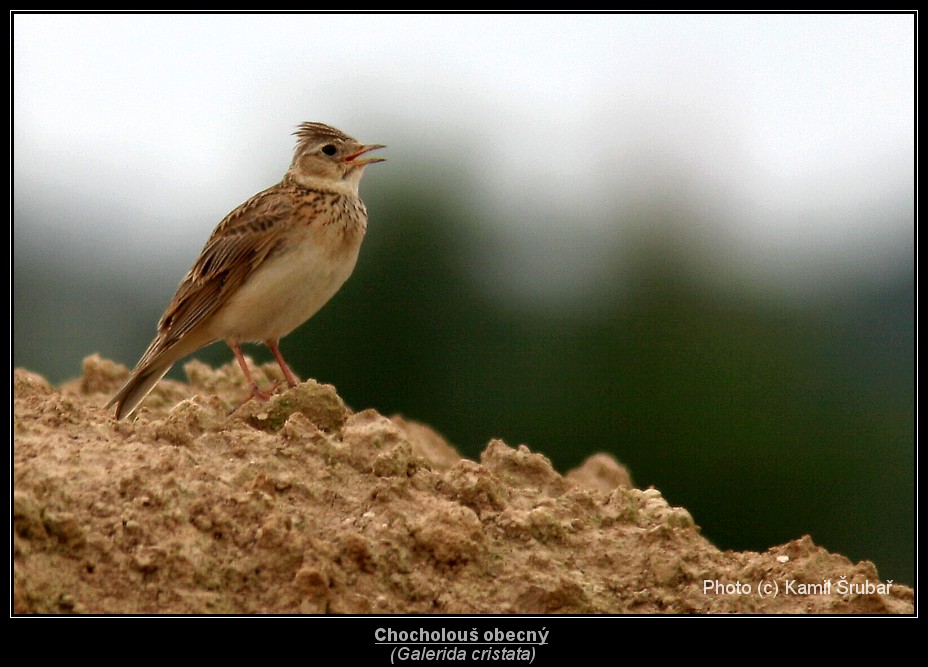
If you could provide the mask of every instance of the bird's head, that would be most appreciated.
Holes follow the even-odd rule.
[[[346,190],[352,194],[357,194],[359,183],[365,167],[370,164],[385,161],[382,157],[364,157],[371,151],[385,147],[380,144],[364,144],[332,127],[318,122],[305,122],[300,125],[295,133],[298,141],[290,168],[288,173],[301,185],[318,189]]]

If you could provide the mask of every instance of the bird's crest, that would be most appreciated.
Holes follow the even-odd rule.
[[[330,126],[319,122],[302,122],[293,134],[297,137],[297,152],[299,152],[310,144],[318,142],[321,140],[330,139],[342,141],[355,141],[353,138]]]

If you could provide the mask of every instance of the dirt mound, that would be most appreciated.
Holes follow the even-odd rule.
[[[353,413],[330,386],[308,381],[261,404],[253,401],[233,410],[246,391],[234,364],[215,370],[195,361],[186,365],[189,385],[166,381],[157,387],[134,420],[117,422],[102,407],[128,373],[125,367],[90,356],[81,378],[58,389],[28,370],[14,371],[13,605],[15,613],[815,613],[913,613],[914,593],[909,587],[881,581],[873,564],[830,554],[805,537],[761,553],[721,552],[702,537],[687,510],[669,506],[656,489],[633,489],[627,471],[606,454],[592,457],[580,468],[561,477],[541,454],[492,440],[478,462],[463,459],[437,433],[424,425],[368,410]],[[256,376],[273,383],[273,366],[264,366]]]

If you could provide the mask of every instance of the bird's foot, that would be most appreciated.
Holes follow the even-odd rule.
[[[274,393],[277,386],[272,387],[270,391],[264,391],[256,384],[252,384],[250,393],[241,400],[229,414],[236,412],[238,410],[251,400],[256,399],[262,401],[268,401]]]

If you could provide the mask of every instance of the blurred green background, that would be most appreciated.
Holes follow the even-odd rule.
[[[289,161],[289,133],[300,120],[326,120],[365,141],[388,143],[387,163],[369,168],[361,188],[372,220],[355,274],[327,307],[283,342],[282,350],[297,374],[333,384],[352,407],[397,413],[432,425],[467,456],[475,459],[491,437],[529,445],[565,472],[594,452],[607,451],[629,466],[637,485],[658,487],[670,503],[688,508],[706,536],[721,548],[762,550],[809,533],[816,543],[856,560],[873,560],[883,578],[915,583],[915,335],[914,184],[911,149],[865,152],[899,128],[871,124],[828,169],[816,160],[829,146],[806,147],[813,159],[796,175],[758,147],[778,132],[804,146],[813,127],[840,127],[844,115],[864,112],[825,104],[812,125],[789,119],[753,136],[708,113],[702,96],[680,97],[679,86],[660,84],[674,92],[595,108],[557,98],[578,113],[568,121],[547,109],[521,118],[497,101],[482,106],[474,90],[493,96],[493,85],[469,82],[469,105],[415,115],[394,98],[371,94],[374,80],[325,82],[336,94],[321,105],[301,90],[272,112],[243,95],[244,114],[214,120],[220,130],[177,142],[172,132],[187,122],[182,95],[170,103],[177,120],[152,119],[140,104],[115,117],[143,132],[135,145],[99,129],[68,134],[64,123],[39,120],[66,112],[48,89],[41,96],[21,82],[40,76],[41,25],[24,24],[14,45],[13,361],[59,382],[79,374],[81,358],[95,352],[132,366],[148,343],[173,290],[219,219],[242,200],[278,179]],[[515,94],[531,98],[537,91],[525,73],[548,77],[542,63],[507,59]],[[179,76],[206,79],[210,70],[165,74],[170,65],[128,60],[131,76],[167,77],[164,86],[176,90]],[[905,126],[912,82],[903,78],[877,101]],[[398,85],[412,108],[447,83],[447,69],[433,80]],[[904,65],[908,40],[903,22],[877,30]],[[504,146],[522,120],[530,127],[514,166]],[[408,26],[416,64],[430,47],[418,24]],[[216,365],[232,359],[227,347],[216,344],[196,355]],[[735,21],[718,27],[750,41],[750,26]],[[776,19],[787,44],[801,39],[809,25],[793,34]],[[267,93],[279,72],[267,67],[259,88]],[[752,177],[772,189],[764,198],[745,185]],[[359,111],[352,86],[379,111]],[[617,20],[605,36],[623,36],[630,26]],[[734,84],[716,103],[721,110],[740,88]],[[491,128],[502,117],[509,135],[498,139]],[[260,362],[272,358],[262,347],[245,350]],[[86,104],[98,111],[112,91]],[[853,29],[861,40],[869,35],[867,22]],[[710,29],[675,19],[699,35]],[[873,50],[861,47],[860,62],[873,60]],[[784,46],[766,31],[774,51]]]

